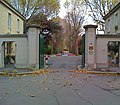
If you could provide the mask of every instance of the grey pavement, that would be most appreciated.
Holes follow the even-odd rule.
[[[120,72],[120,67],[110,67],[109,69],[116,72]]]
[[[73,72],[69,72],[72,70],[76,70],[78,65],[80,64],[81,58],[80,56],[76,56],[70,57],[64,56],[66,57],[58,57],[50,58],[49,62],[51,66],[46,70],[50,71],[54,71],[52,72],[47,74],[41,75],[26,76],[26,75],[19,77],[9,77],[1,76],[0,79],[0,105],[120,105],[120,77],[118,76],[104,76],[100,75],[84,74]]]

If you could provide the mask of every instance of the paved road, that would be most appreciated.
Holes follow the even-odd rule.
[[[51,66],[50,68],[61,71],[72,70],[77,68],[77,66],[81,64],[81,56],[57,56],[59,57],[51,58],[49,61],[49,62]]]
[[[80,58],[79,56],[77,57],[59,57],[51,58],[50,60],[50,64],[51,66],[47,69],[50,71],[55,71],[53,72],[45,75],[31,76],[25,76],[12,78],[10,77],[0,77],[0,105],[120,105],[120,77],[106,76],[101,76],[86,74],[82,74],[78,73],[70,72],[70,70],[75,70],[77,65],[80,64]]]

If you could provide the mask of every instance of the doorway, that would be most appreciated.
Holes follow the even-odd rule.
[[[9,69],[9,67],[12,68],[10,67],[14,68],[15,67],[16,59],[16,43],[12,41],[5,41],[4,43],[3,41],[4,51],[4,67],[8,67]]]
[[[120,42],[114,42],[110,41],[109,43],[108,41],[108,66],[111,67],[119,67],[119,48]]]

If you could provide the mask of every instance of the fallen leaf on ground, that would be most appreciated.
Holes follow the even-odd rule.
[[[75,91],[79,91],[79,89],[75,89]]]
[[[65,81],[63,86],[72,86],[74,84],[67,82],[69,81]]]
[[[45,90],[49,90],[49,88],[45,88]]]
[[[91,78],[93,76],[87,76],[87,78]]]
[[[25,77],[26,76],[28,75],[21,75]]]
[[[115,85],[113,84],[108,86],[112,87],[110,88],[115,88]]]
[[[3,92],[6,94],[9,94],[9,92],[7,91]]]
[[[16,91],[16,93],[20,93],[20,91]]]
[[[55,83],[58,85],[60,85],[60,83],[58,82]]]
[[[11,90],[14,88],[9,88]]]
[[[82,84],[84,82],[81,81],[80,83]]]
[[[108,81],[108,83],[112,82],[113,81]]]
[[[70,74],[71,79],[72,78],[76,78],[80,76],[79,74]]]
[[[37,97],[34,95],[30,95],[30,97]]]
[[[48,81],[51,83],[52,83],[52,81]]]

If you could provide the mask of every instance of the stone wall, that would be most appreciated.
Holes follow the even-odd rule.
[[[26,35],[20,34],[22,35],[0,35],[0,67],[2,67],[3,69],[4,65],[4,48],[3,43],[6,42],[15,42],[16,46],[16,67],[25,68],[28,66],[28,57],[27,52],[28,54],[27,44],[28,40],[27,39],[27,35]]]
[[[95,25],[86,25],[85,27],[84,25],[85,31],[85,67],[90,68],[104,68],[108,67],[108,44],[109,40],[111,42],[120,42],[120,35],[118,34],[106,34],[96,35],[96,30],[97,26]],[[119,57],[119,62],[120,60],[120,55]],[[119,56],[120,54],[120,50],[119,51]],[[119,65],[120,67],[120,62]],[[118,47],[120,48],[120,46]]]
[[[99,67],[106,67],[104,68],[108,67],[108,43],[109,41],[118,42],[120,41],[120,35],[113,35],[105,34],[103,35],[96,35],[96,66]]]
[[[4,51],[5,47],[4,46],[4,42],[15,42],[16,46],[16,52],[15,56],[16,54],[16,58],[15,67],[18,68],[31,68],[38,69],[39,67],[39,36],[40,30],[41,28],[35,25],[31,25],[33,26],[29,26],[28,31],[29,32],[25,35],[23,34],[8,34],[0,35],[0,68],[4,68],[5,64],[4,66]]]

